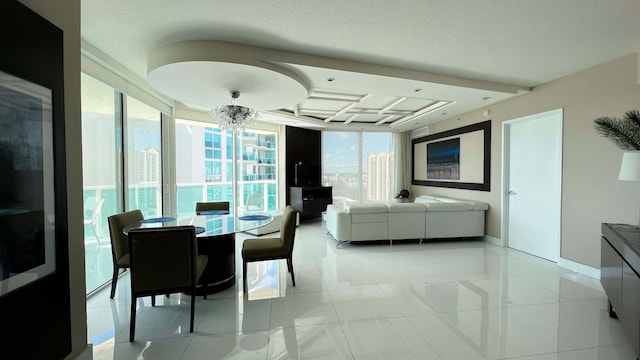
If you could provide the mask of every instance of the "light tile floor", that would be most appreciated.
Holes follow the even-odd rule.
[[[249,264],[249,276],[252,281],[247,299],[242,292],[240,247],[246,234],[237,235],[237,285],[223,292],[196,300],[195,333],[189,333],[189,296],[174,294],[170,298],[160,297],[154,309],[146,297],[138,307],[135,343],[128,341],[130,298],[128,275],[121,277],[114,301],[108,298],[108,288],[88,299],[88,337],[93,346],[93,359],[260,359],[438,359],[617,360],[635,359],[635,355],[619,322],[608,317],[606,297],[598,280],[566,270],[551,262],[510,249],[498,247],[479,240],[364,244],[343,244],[339,249],[320,221],[303,223],[297,230],[294,259],[297,286],[293,288],[283,260]]]

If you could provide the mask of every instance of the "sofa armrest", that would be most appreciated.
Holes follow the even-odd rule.
[[[347,241],[351,240],[351,215],[346,211],[342,208],[332,204],[327,206],[327,228],[329,232],[336,240],[341,241]]]

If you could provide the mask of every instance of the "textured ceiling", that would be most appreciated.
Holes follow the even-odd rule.
[[[316,126],[339,126],[356,129],[385,128],[401,131],[422,126],[509,98],[538,85],[640,49],[640,0],[448,0],[436,1],[414,0],[393,1],[381,0],[270,1],[156,0],[82,0],[82,20],[81,29],[83,40],[120,64],[144,82],[147,78],[147,58],[154,49],[177,42],[195,40],[217,40],[279,51],[269,61],[287,71],[293,71],[302,79],[309,93],[308,100],[272,112]],[[413,118],[396,127],[390,125],[404,116],[401,111],[421,111],[431,103],[445,100],[449,105]],[[325,94],[341,94],[354,100],[340,105],[334,100],[323,100]]]

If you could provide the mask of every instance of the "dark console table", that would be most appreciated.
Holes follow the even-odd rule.
[[[614,318],[618,318],[622,325],[632,345],[636,354],[640,354],[640,277],[638,273],[640,269],[640,227],[632,225],[602,223],[601,252],[601,283],[607,295],[609,302],[609,315]]]
[[[320,217],[328,205],[332,203],[332,187],[314,186],[293,186],[289,188],[291,206],[300,213],[300,220]]]

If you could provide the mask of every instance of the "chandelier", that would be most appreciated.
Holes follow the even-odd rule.
[[[239,105],[235,105],[235,100],[239,98],[241,92],[237,91],[232,91],[230,92],[232,99],[231,104],[227,105],[218,106],[211,112],[211,116],[216,120],[217,120],[222,130],[242,130],[248,125],[254,122],[259,116],[258,112],[248,107]]]

